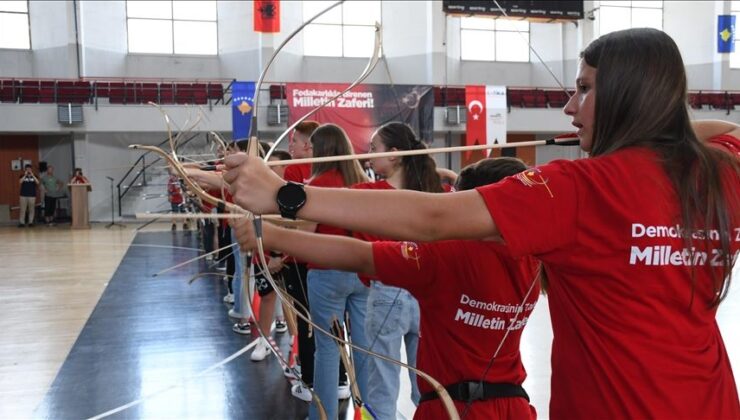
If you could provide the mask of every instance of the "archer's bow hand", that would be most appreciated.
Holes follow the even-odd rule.
[[[205,171],[194,168],[183,168],[184,172],[195,182],[202,188],[209,190],[218,190],[225,186],[221,174],[210,171]]]
[[[280,177],[267,167],[264,161],[257,157],[248,156],[242,152],[225,157],[224,162],[227,170],[222,177],[228,184],[235,203],[245,209],[257,214],[263,214],[278,213],[278,208],[276,201],[277,191],[285,182]]]
[[[232,233],[236,242],[239,243],[240,247],[243,252],[257,251],[257,240],[254,225],[252,221],[246,218],[237,218],[228,220],[232,229]],[[262,225],[265,249],[269,249],[271,242],[268,238],[272,238],[277,236],[280,229],[268,223]],[[281,260],[280,258],[276,258],[276,262]]]

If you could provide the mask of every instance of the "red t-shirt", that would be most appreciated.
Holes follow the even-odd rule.
[[[174,177],[170,177],[168,181],[168,186],[167,184],[169,202],[173,204],[179,204],[183,203],[183,198],[181,189],[178,178]]]
[[[520,359],[519,344],[522,331],[539,296],[539,285],[536,281],[536,262],[530,257],[513,259],[503,246],[494,242],[474,241],[445,241],[421,244],[381,241],[372,243],[376,278],[385,284],[407,289],[419,302],[421,335],[417,355],[417,366],[446,386],[463,381],[480,380],[521,384],[527,375]],[[527,400],[520,398],[505,398],[475,403],[465,419],[529,418],[532,413]],[[420,404],[414,418],[447,418],[442,403],[439,399]],[[516,321],[486,376],[482,376],[516,313],[516,308],[524,303],[524,310],[516,317]],[[418,378],[421,393],[432,391],[428,383]],[[455,403],[460,412],[464,409],[465,403]],[[532,288],[525,302],[523,297]]]
[[[396,189],[385,180],[380,180],[373,182],[366,182],[355,184],[351,186],[352,189],[373,190],[391,190]],[[353,230],[352,234],[355,238],[366,241],[371,242],[383,240],[384,239],[374,235],[367,234],[362,232],[354,232]]]
[[[713,137],[708,140],[708,144],[712,147],[722,149],[730,153],[739,158],[740,158],[740,141],[736,138],[732,136],[726,134]]]
[[[329,187],[338,188],[345,187],[344,180],[341,174],[338,170],[330,170],[319,175],[309,180],[308,185],[316,187]],[[318,224],[315,232],[321,234],[351,236],[351,234],[348,230],[324,224]],[[323,268],[312,264],[308,264],[308,269],[323,269]]]
[[[310,162],[305,164],[299,164],[287,165],[285,169],[284,176],[284,180],[289,181],[301,183],[307,183],[311,176],[311,170],[312,168]]]
[[[737,390],[727,355],[715,318],[716,308],[708,306],[714,296],[705,263],[698,264],[693,305],[690,269],[684,264],[684,242],[675,234],[680,214],[676,195],[655,153],[645,148],[632,147],[600,157],[570,161],[557,161],[507,178],[501,182],[478,189],[513,256],[533,255],[542,260],[548,270],[550,289],[548,293],[554,338],[553,342],[550,414],[552,418],[704,418],[713,419],[740,418]],[[737,250],[740,244],[735,236],[733,248]],[[733,226],[738,226],[737,209]]]

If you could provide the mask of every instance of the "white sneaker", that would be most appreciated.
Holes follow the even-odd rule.
[[[340,400],[344,400],[350,398],[351,394],[349,384],[339,384],[338,389],[338,399]]]
[[[231,293],[229,293],[223,297],[223,302],[229,304],[233,304],[234,302],[234,295]]]
[[[261,361],[265,359],[270,353],[269,344],[264,338],[260,337],[258,342],[250,356],[250,359],[255,362]]]
[[[244,323],[235,323],[232,327],[232,331],[239,334],[244,335],[251,335],[251,324],[248,322]]]
[[[280,334],[287,332],[288,329],[287,324],[284,320],[276,320],[275,323],[275,331],[278,333],[282,333]]]
[[[292,380],[297,380],[297,377],[294,371],[299,375],[301,374],[301,366],[299,365],[295,365],[292,370],[288,367],[285,367],[283,371],[284,376],[289,379]]]
[[[243,319],[245,318],[242,313],[236,312],[233,307],[228,312],[228,316],[235,319]]]
[[[297,383],[291,387],[291,392],[293,396],[303,401],[308,402],[312,402],[312,394],[308,389],[304,387],[302,383]]]

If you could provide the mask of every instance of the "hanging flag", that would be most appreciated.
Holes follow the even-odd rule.
[[[280,0],[253,0],[254,8],[253,14],[254,18],[254,29],[256,32],[275,33],[280,32]]]
[[[466,145],[475,145],[486,144],[490,145],[501,144],[506,144],[506,123],[507,117],[506,86],[466,86],[466,101],[467,113],[466,136]],[[469,159],[471,151],[467,151],[464,159]],[[486,152],[486,156],[490,155],[490,149]]]
[[[245,140],[249,135],[252,119],[252,113],[254,104],[255,86],[255,82],[234,81],[232,84],[232,137],[234,141]]]
[[[718,44],[717,51],[719,53],[731,53],[735,51],[735,25],[736,17],[733,15],[718,15],[718,36],[717,40]]]

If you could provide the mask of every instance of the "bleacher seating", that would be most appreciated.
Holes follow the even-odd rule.
[[[164,104],[197,105],[222,103],[227,103],[231,87],[219,82],[187,82],[121,81],[35,80],[0,79],[0,103],[96,103],[101,98],[108,98],[109,104],[145,104],[149,102]],[[520,87],[508,87],[507,92],[507,103],[509,108],[562,108],[574,92],[551,88],[545,89]],[[693,109],[722,110],[729,112],[740,105],[740,92],[714,91],[689,92],[688,98],[689,104]],[[465,106],[465,87],[459,86],[433,86],[434,105],[438,107],[455,106]],[[270,100],[286,100],[286,91],[285,84],[271,84],[268,89]]]

